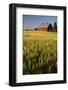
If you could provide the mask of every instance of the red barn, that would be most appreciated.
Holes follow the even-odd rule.
[[[46,31],[47,33],[48,29],[48,24],[43,23],[36,28],[34,29],[37,31]]]

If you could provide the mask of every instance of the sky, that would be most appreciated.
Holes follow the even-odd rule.
[[[53,26],[55,21],[56,23],[57,21],[57,16],[46,16],[34,15],[23,15],[23,24],[24,28],[34,28],[42,24],[43,23],[47,24],[48,23],[49,24],[50,22]]]

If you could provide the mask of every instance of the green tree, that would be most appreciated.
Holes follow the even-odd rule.
[[[54,22],[54,31],[57,32],[57,24],[58,23]]]
[[[53,31],[53,29],[52,24],[49,24],[48,27],[48,31]]]

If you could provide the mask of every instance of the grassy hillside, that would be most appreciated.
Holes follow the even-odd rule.
[[[24,43],[23,46],[24,44],[23,51],[23,59],[24,57],[23,62],[23,74],[40,74],[53,73],[57,73],[57,32],[49,32],[35,31],[24,31],[23,34]]]

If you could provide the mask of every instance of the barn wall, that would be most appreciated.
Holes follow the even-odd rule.
[[[39,31],[48,31],[48,28],[38,28],[40,29],[36,29]]]

